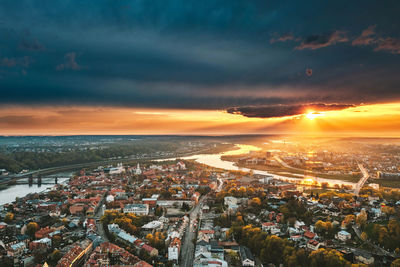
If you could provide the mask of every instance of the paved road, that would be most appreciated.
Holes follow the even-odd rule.
[[[223,180],[220,178],[216,179],[218,180],[219,184],[217,188],[216,192],[220,192],[221,191],[223,186],[224,180]]]
[[[193,222],[197,217],[200,211],[201,204],[203,203],[207,196],[203,196],[200,200],[198,204],[190,211],[189,216],[190,219],[189,224],[186,229],[185,235],[182,246],[181,253],[181,261],[180,266],[185,267],[189,267],[193,266],[194,254],[195,245],[193,243],[193,239],[196,238],[197,233],[197,229],[201,226],[199,224],[195,229]]]
[[[108,239],[104,231],[103,225],[100,219],[103,214],[103,210],[104,210],[103,206],[105,198],[103,197],[100,202],[99,207],[94,217],[95,221],[96,219],[96,224],[97,232],[103,239],[104,241],[108,241]]]
[[[363,175],[363,176],[359,181],[356,186],[355,190],[355,194],[358,195],[360,190],[364,185],[366,181],[367,181],[369,177],[369,173],[368,172],[364,167],[362,164],[358,164],[358,166]]]

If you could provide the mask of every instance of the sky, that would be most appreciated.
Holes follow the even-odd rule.
[[[400,30],[400,1],[339,1],[193,0],[79,0],[1,0],[0,6],[0,135],[89,134],[188,134],[309,133],[387,136],[398,136],[400,132]]]

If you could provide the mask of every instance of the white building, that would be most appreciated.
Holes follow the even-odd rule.
[[[136,175],[141,175],[142,173],[142,171],[141,171],[139,163],[138,162],[135,172]]]
[[[338,232],[336,238],[344,242],[347,240],[350,240],[351,238],[351,234],[344,230],[342,230]]]
[[[255,261],[253,256],[250,250],[246,247],[240,246],[240,257],[242,262],[242,266],[255,266]]]
[[[114,200],[114,196],[113,195],[109,195],[106,197],[106,201],[107,203],[115,201]]]
[[[307,248],[308,248],[312,250],[318,250],[321,244],[322,243],[317,242],[319,241],[313,240],[309,240],[307,244]]]
[[[128,204],[127,206],[126,204],[123,210],[124,213],[133,213],[137,215],[148,215],[149,213],[149,205],[147,204]]]
[[[178,263],[180,250],[181,244],[181,242],[179,238],[174,238],[168,248],[168,260],[172,261],[176,261],[176,263]]]
[[[118,163],[117,167],[113,167],[109,169],[109,174],[120,174],[124,172],[125,172],[125,168],[123,167],[122,163]]]
[[[184,163],[181,161],[180,160],[177,164],[179,170],[185,170],[186,168],[185,163]]]
[[[142,226],[142,229],[149,230],[161,230],[163,227],[163,223],[160,221],[152,221]]]

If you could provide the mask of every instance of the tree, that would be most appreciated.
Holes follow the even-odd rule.
[[[60,251],[56,249],[49,255],[48,262],[49,264],[53,266],[55,266],[60,259],[61,259],[62,255]]]
[[[46,259],[47,252],[45,248],[40,248],[33,251],[34,258],[34,261],[39,264],[44,262],[43,261]]]
[[[381,210],[388,218],[391,215],[395,214],[395,209],[393,207],[385,206],[381,208]]]
[[[231,267],[232,266],[240,266],[240,258],[237,252],[233,251],[232,251],[228,252],[228,253],[230,260]]]
[[[190,209],[189,203],[188,205],[185,201],[182,205],[181,209],[184,211],[189,211]]]
[[[39,225],[35,222],[30,222],[29,224],[28,222],[26,233],[32,238],[34,238],[36,232],[39,228]]]
[[[254,198],[252,198],[250,204],[250,205],[255,206],[259,206],[261,205],[261,201],[260,198],[256,197]]]
[[[335,250],[331,249],[319,249],[316,251],[314,251],[310,253],[309,258],[310,261],[309,266],[312,267],[318,267],[322,266],[331,267],[341,266],[345,267],[350,266],[350,263],[343,258],[342,254]]]
[[[4,222],[6,222],[8,224],[12,222],[14,218],[14,214],[10,212],[8,212],[5,217]]]
[[[361,238],[364,242],[365,241],[368,239],[368,235],[364,232],[362,232],[361,234]]]
[[[347,214],[345,218],[342,222],[342,226],[346,227],[350,224],[354,223],[355,219],[356,221],[356,216],[352,214],[348,215]]]
[[[400,259],[397,259],[393,261],[391,265],[391,267],[400,267]]]
[[[52,247],[59,247],[61,243],[62,239],[63,238],[59,235],[56,235],[52,237]]]
[[[361,212],[357,215],[356,220],[357,225],[361,227],[366,223],[367,219],[367,214],[365,210],[361,210]]]

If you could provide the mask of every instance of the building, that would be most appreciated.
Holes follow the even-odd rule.
[[[123,210],[124,213],[133,213],[137,215],[148,215],[149,213],[149,205],[147,204],[128,204],[127,206],[126,204]]]
[[[85,210],[85,206],[86,205],[78,203],[80,204],[78,204],[72,205],[69,210],[70,210],[71,215],[84,215]]]
[[[40,247],[49,248],[51,247],[52,242],[50,238],[42,238],[42,239],[30,242],[29,244],[29,248],[30,250],[34,250]]]
[[[136,168],[135,171],[136,176],[137,175],[141,175],[142,173],[142,171],[141,171],[139,163],[138,163]]]
[[[351,239],[351,234],[344,230],[342,230],[338,232],[336,236],[336,238],[344,242]]]
[[[230,206],[234,205],[237,205],[238,203],[238,202],[237,198],[229,196],[225,197],[224,198],[224,205]]]
[[[145,230],[151,230],[149,231],[156,230],[162,230],[163,226],[163,223],[159,221],[152,221],[142,226],[142,229]]]
[[[178,169],[181,170],[186,170],[186,168],[185,163],[184,163],[181,161],[180,160],[177,164]]]
[[[43,228],[41,228],[41,229],[35,232],[35,238],[38,239],[42,239],[49,236],[49,234],[55,231],[55,229],[47,227]]]
[[[180,250],[181,246],[181,241],[179,238],[175,237],[170,244],[168,248],[168,260],[170,261],[174,261],[177,263],[178,263]]]
[[[255,266],[255,261],[253,256],[249,248],[242,246],[240,246],[239,253],[240,251],[240,256],[242,264],[242,266]]]
[[[24,242],[20,242],[15,244],[14,244],[10,246],[10,247],[7,251],[7,255],[14,258],[19,256],[22,255],[22,254],[26,248],[26,244]]]
[[[311,249],[312,250],[318,250],[321,244],[322,243],[317,242],[319,241],[313,240],[309,240],[307,243],[307,248]]]
[[[151,257],[155,257],[158,256],[158,251],[157,249],[150,246],[151,245],[143,244],[141,248],[148,253]]]
[[[120,174],[124,172],[125,172],[125,168],[123,167],[122,163],[118,163],[116,167],[107,168],[104,170],[110,174]]]
[[[133,267],[152,267],[154,266],[150,264],[142,260],[143,261],[140,261],[133,265]]]
[[[377,177],[380,179],[400,179],[400,173],[389,173],[378,171],[377,173]]]
[[[269,231],[277,225],[273,222],[264,222],[266,223],[262,223],[262,230],[265,231]]]
[[[97,246],[86,262],[84,267],[99,266],[110,266],[111,261],[120,265],[131,265],[136,262],[139,262],[140,260],[138,257],[133,255],[124,249],[112,243],[105,242]]]
[[[84,255],[85,254],[83,249],[79,246],[75,246],[62,257],[58,262],[57,267],[66,267],[75,266],[79,263],[81,259]]]
[[[358,262],[368,265],[372,265],[374,262],[374,257],[370,254],[366,252],[359,250],[355,250],[354,253],[354,259]]]

